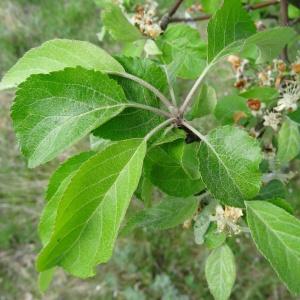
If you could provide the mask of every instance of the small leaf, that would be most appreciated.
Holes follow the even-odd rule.
[[[231,96],[226,96],[220,99],[217,104],[214,112],[215,116],[220,123],[221,121],[221,124],[233,124],[238,122],[240,117],[240,116],[249,117],[251,114],[250,110],[247,105],[246,100],[245,98],[239,96],[233,95]]]
[[[205,272],[206,278],[208,282],[209,288],[212,294],[216,300],[225,300],[229,299],[231,292],[233,286],[235,281],[236,275],[236,268],[233,254],[230,248],[226,244],[213,250],[207,259],[205,267]]]
[[[226,240],[226,234],[223,232],[219,232],[217,231],[217,227],[215,223],[211,223],[205,235],[204,239],[204,243],[207,248],[208,246],[208,249],[214,249],[220,247]]]
[[[130,218],[124,227],[122,231],[123,234],[127,234],[136,228],[145,227],[150,230],[163,230],[171,228],[183,223],[186,220],[192,217],[196,210],[198,205],[198,199],[195,197],[182,198],[166,197],[157,205],[151,208],[145,209],[139,212]]]
[[[282,165],[287,163],[293,159],[299,154],[300,150],[300,135],[298,127],[298,124],[294,122],[287,118],[283,123],[280,129],[278,136],[278,147],[277,158],[278,160]]]
[[[256,29],[253,22],[250,17],[244,9],[241,4],[241,0],[225,0],[223,5],[210,20],[208,26],[207,30],[208,34],[208,62],[210,62],[225,48],[233,44],[234,42],[245,39],[256,32]]]
[[[111,120],[94,131],[94,135],[107,139],[114,140],[120,140],[132,138],[142,138],[152,129],[162,122],[163,118],[157,115],[152,112],[141,109],[131,108],[127,108],[115,118]],[[167,89],[167,80],[165,74],[158,64],[148,59],[121,57],[117,57],[117,59],[124,67],[127,72],[140,78],[146,81],[158,89],[163,92]],[[113,78],[122,86],[126,96],[129,101],[155,107],[159,107],[160,103],[154,94],[137,83],[136,83],[131,80],[118,77]]]
[[[33,167],[51,160],[64,150],[85,136],[91,131],[118,114],[123,110],[128,102],[121,87],[106,75],[99,72],[83,69],[78,67],[73,69],[69,68],[64,70],[45,75],[44,74],[34,75],[21,85],[17,92],[15,100],[12,108],[12,116],[14,128],[21,147],[22,152],[27,159],[29,167]]]
[[[201,246],[204,242],[204,238],[207,231],[209,227],[211,222],[210,218],[213,213],[214,208],[215,210],[215,205],[214,201],[209,203],[211,204],[204,207],[197,216],[195,220],[194,227],[194,233],[195,243]]]
[[[114,39],[118,41],[125,42],[132,42],[143,38],[143,36],[139,30],[133,25],[129,21],[125,16],[122,11],[120,7],[116,4],[112,3],[107,3],[103,9],[101,15],[103,24],[106,28],[112,37]]]
[[[187,79],[195,79],[201,72],[204,68],[206,64],[205,60],[206,56],[206,46],[204,42],[200,38],[199,31],[185,24],[178,24],[176,25],[169,26],[165,33],[157,39],[157,44],[163,54],[161,59],[167,64],[171,64],[176,65],[176,73],[179,77]]]
[[[246,203],[248,224],[253,238],[258,249],[270,263],[280,278],[287,286],[292,293],[300,294],[300,221],[287,212],[285,210],[265,201],[247,201]]]
[[[199,152],[201,177],[208,189],[215,198],[225,204],[231,206],[244,207],[244,199],[251,199],[259,192],[261,180],[261,175],[259,171],[259,165],[262,159],[261,151],[257,142],[244,131],[235,127],[228,126],[224,126],[211,131],[206,138],[201,144]]]
[[[217,98],[215,90],[210,86],[206,84],[204,84],[201,89],[198,96],[197,97],[193,103],[190,110],[187,115],[188,119],[191,120],[197,118],[213,113],[214,110],[217,103]]]
[[[73,67],[80,66],[87,69],[92,69],[104,72],[112,71],[121,72],[125,72],[122,66],[104,50],[88,42],[63,39],[55,39],[46,42],[39,47],[30,50],[9,70],[3,78],[0,84],[0,90],[3,89],[14,88],[27,79],[30,75],[37,74],[43,74],[52,72],[62,70],[68,67]]]
[[[50,241],[39,254],[37,262],[37,269],[41,272],[56,266],[60,266],[73,275],[84,278],[94,275],[94,267],[98,264],[108,261],[112,254],[113,248],[121,222],[125,214],[131,198],[138,184],[141,174],[143,161],[146,150],[146,144],[144,140],[138,139],[133,139],[113,143],[82,164],[66,188],[60,200],[54,230]]]
[[[47,270],[43,272],[39,273],[38,281],[39,291],[43,293],[47,291],[52,281],[55,270],[55,268],[53,268],[48,270]]]
[[[182,157],[182,147],[187,147],[181,139],[177,141],[152,148],[147,154],[145,164],[146,176],[150,179],[153,184],[169,195],[177,197],[185,197],[190,196],[203,190],[204,185],[201,179],[191,179],[191,175],[197,175],[199,161],[198,163],[197,157],[189,157],[189,162],[194,161],[195,163],[192,170],[190,164],[183,166]],[[190,172],[189,176],[186,172],[188,168]],[[194,156],[196,152],[192,151],[190,153],[194,152]]]

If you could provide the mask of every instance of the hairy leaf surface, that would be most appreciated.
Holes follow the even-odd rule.
[[[64,150],[86,135],[91,131],[115,116],[123,110],[128,102],[121,87],[106,75],[99,72],[83,69],[78,67],[73,69],[69,68],[64,70],[45,75],[44,74],[34,75],[21,85],[17,92],[15,100],[12,108],[12,115],[13,123],[23,154],[28,160],[29,167],[33,167],[46,162],[52,159]]]
[[[73,67],[80,66],[84,68],[98,70],[104,72],[113,71],[120,72],[124,71],[123,67],[112,57],[104,50],[90,43],[82,41],[62,39],[55,39],[46,42],[39,47],[30,50],[9,70],[3,78],[0,84],[0,90],[15,87],[25,80],[32,74],[44,74],[56,71],[62,70],[68,67]]]
[[[146,150],[146,144],[144,140],[138,139],[119,141],[110,145],[82,164],[68,185],[60,201],[57,213],[54,232],[50,241],[40,253],[37,262],[37,267],[40,272],[59,265],[72,274],[84,278],[94,275],[94,268],[97,264],[105,262],[111,257],[115,240],[121,223],[133,194],[138,184],[141,174],[143,161]]]
[[[261,176],[259,171],[259,167],[262,157],[258,143],[244,131],[235,127],[227,126],[223,126],[212,131],[206,136],[206,141],[202,141],[199,153],[201,178],[213,196],[224,204],[232,206],[243,207],[243,203],[245,199],[249,199],[253,197],[258,193],[260,188]]]
[[[292,293],[300,294],[300,221],[284,210],[268,202],[258,201],[252,201],[250,202],[246,202],[247,214],[247,219],[251,234],[259,250],[270,263],[280,278],[287,286]]]
[[[213,250],[207,259],[205,267],[205,272],[206,278],[208,282],[209,288],[212,294],[216,300],[225,300],[229,299],[231,292],[233,286],[235,281],[236,275],[236,268],[233,254],[230,248],[226,244],[222,246]]]

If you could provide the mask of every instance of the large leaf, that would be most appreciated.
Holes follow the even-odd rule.
[[[139,30],[133,25],[129,21],[125,16],[122,11],[120,7],[116,4],[112,3],[107,3],[101,13],[102,21],[106,28],[114,39],[118,41],[125,42],[132,42],[143,38],[143,36]]]
[[[101,72],[83,69],[78,67],[73,69],[69,68],[64,70],[47,74],[34,75],[25,82],[20,85],[12,109],[12,117],[15,130],[23,153],[28,160],[29,167],[33,167],[46,162],[52,159],[68,147],[111,118],[115,116],[123,110],[127,102],[126,98],[122,89],[117,83]]]
[[[152,129],[162,122],[162,118],[151,112],[140,109],[132,108],[127,108],[119,115],[94,131],[94,135],[107,139],[114,140],[119,140],[131,138],[139,138],[143,137]],[[162,92],[167,89],[167,81],[166,76],[162,69],[155,63],[150,60],[146,59],[122,57],[118,57],[119,62],[122,64],[127,72],[140,78],[150,83]],[[128,100],[149,106],[159,107],[160,102],[153,93],[131,80],[118,77],[114,77],[123,88]]]
[[[280,278],[293,293],[300,294],[300,221],[284,210],[270,203],[261,201],[253,201],[249,202],[246,202],[247,214],[247,219],[251,234],[259,250],[271,264]]]
[[[66,189],[70,183],[72,179],[83,163],[90,158],[96,153],[93,152],[84,152],[80,154],[71,158],[65,162],[55,171],[50,180],[47,191],[46,196],[47,203],[44,209],[40,220],[39,227],[39,234],[43,245],[46,245],[49,241],[54,228],[55,221],[59,204],[62,197]]]
[[[210,62],[225,48],[232,44],[236,41],[245,39],[256,32],[255,26],[250,17],[247,13],[243,8],[240,0],[225,0],[223,5],[216,13],[211,19],[208,25],[207,32],[208,30],[208,62]]]
[[[259,192],[261,180],[261,176],[259,171],[259,167],[262,157],[258,143],[244,131],[238,128],[229,126],[224,126],[211,131],[207,136],[205,140],[201,142],[199,154],[200,162],[200,170],[202,179],[213,196],[224,204],[232,206],[243,207],[243,203],[245,199],[249,199],[253,197]]]
[[[40,47],[34,48],[27,52],[6,74],[3,78],[0,84],[0,90],[3,89],[12,88],[17,86],[32,74],[49,73],[55,71],[62,70],[67,67],[73,67],[80,66],[89,69],[93,69],[105,72],[108,71],[112,71],[123,72],[124,70],[121,65],[104,50],[90,43],[81,41],[61,39],[55,39],[44,43]]]
[[[163,230],[171,228],[183,223],[187,219],[192,217],[195,212],[198,205],[198,199],[195,197],[182,198],[166,197],[157,205],[151,208],[139,212],[131,217],[126,224],[122,231],[125,234],[131,231],[136,228],[145,227],[151,230]]]
[[[138,139],[119,141],[110,145],[82,164],[68,185],[60,201],[55,222],[55,228],[50,241],[38,256],[37,265],[38,271],[43,271],[59,265],[72,274],[84,278],[94,275],[94,268],[97,264],[105,262],[111,257],[115,240],[120,226],[132,196],[138,184],[142,169],[142,165],[146,150],[146,144],[144,140]]]
[[[208,282],[209,288],[212,294],[216,300],[225,300],[229,299],[231,292],[233,286],[235,281],[236,275],[236,268],[233,254],[230,248],[226,244],[222,246],[213,250],[207,259],[205,267],[205,272],[206,278]]]
[[[188,79],[193,79],[197,77],[202,71],[206,64],[205,60],[206,54],[206,46],[204,42],[200,39],[199,31],[189,26],[184,24],[179,24],[177,25],[169,26],[167,30],[157,41],[159,47],[163,53],[162,60],[167,64],[171,63],[177,65],[176,70],[177,76]]]
[[[187,197],[199,192],[204,189],[204,185],[201,179],[192,179],[192,173],[195,177],[199,165],[199,161],[197,161],[197,157],[194,157],[198,151],[193,151],[193,149],[189,152],[192,156],[186,159],[189,161],[188,166],[182,158],[182,146],[186,147],[183,141],[179,140],[174,142],[165,144],[152,148],[147,155],[145,163],[146,176],[150,179],[153,184],[169,195],[177,197]],[[194,165],[189,164],[194,160]],[[197,146],[190,144],[192,148]]]
[[[280,129],[278,137],[278,147],[277,158],[280,163],[283,164],[287,163],[293,159],[299,154],[300,150],[300,133],[298,128],[298,124],[287,118],[283,123],[281,128]]]

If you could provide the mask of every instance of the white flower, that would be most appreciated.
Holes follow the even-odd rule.
[[[278,101],[278,105],[274,108],[277,111],[285,111],[283,110],[291,111],[295,111],[297,108],[297,103],[300,98],[300,85],[297,81],[292,81],[287,83],[286,87],[281,90],[281,95],[282,98]]]
[[[240,227],[237,223],[243,214],[242,209],[228,206],[225,206],[225,211],[221,205],[217,205],[216,207],[216,211],[215,216],[211,217],[211,221],[216,221],[218,230],[220,232],[224,232],[222,231],[228,230],[230,234],[237,234],[241,231]]]
[[[281,121],[281,117],[280,113],[276,112],[267,112],[267,114],[263,116],[264,121],[263,124],[264,126],[268,126],[272,128],[275,131],[279,130],[278,129],[278,127]]]

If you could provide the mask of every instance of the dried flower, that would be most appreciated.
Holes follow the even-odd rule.
[[[276,112],[267,112],[263,117],[264,121],[262,125],[271,127],[274,131],[277,131],[278,129],[278,127],[281,121],[281,117],[280,113]]]
[[[237,71],[237,70],[240,66],[241,65],[241,61],[240,57],[239,57],[235,55],[229,55],[227,59],[227,60],[231,65],[234,70]]]
[[[223,232],[227,230],[230,234],[237,234],[241,231],[240,227],[237,223],[243,214],[242,209],[228,206],[225,206],[225,211],[221,205],[217,205],[216,208],[215,216],[212,216],[211,219],[212,221],[216,221],[218,230],[219,232]]]
[[[134,25],[138,27],[139,29],[143,34],[152,38],[155,38],[160,35],[162,31],[160,25],[159,27],[158,21],[156,15],[156,9],[158,5],[157,2],[153,1],[148,1],[148,3],[143,6],[139,4],[136,8],[136,12],[134,16],[132,17],[131,21]]]

